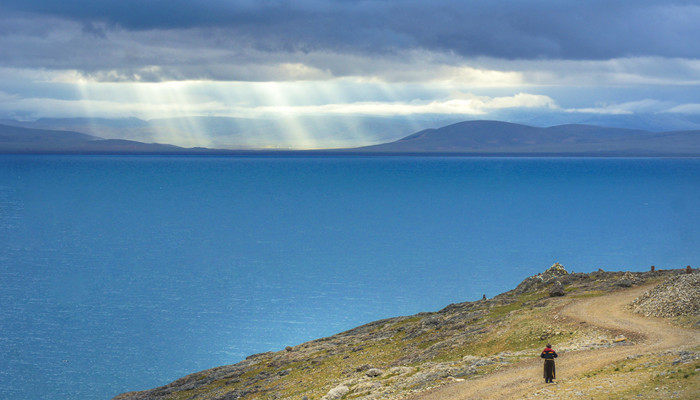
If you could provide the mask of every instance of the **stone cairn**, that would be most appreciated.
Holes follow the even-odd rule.
[[[675,274],[671,276],[663,282],[642,295],[631,303],[629,307],[633,311],[647,316],[664,317],[675,317],[687,315],[696,316],[700,315],[700,274],[694,273],[691,268],[690,273],[680,274]]]

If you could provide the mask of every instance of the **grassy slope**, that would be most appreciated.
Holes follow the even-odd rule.
[[[457,379],[465,379],[501,368],[525,358],[537,357],[545,343],[550,342],[559,350],[572,350],[616,345],[613,332],[607,332],[559,317],[557,310],[580,297],[597,296],[629,284],[630,276],[637,283],[649,283],[663,279],[663,274],[600,273],[563,275],[556,278],[565,284],[567,295],[563,297],[549,297],[549,290],[555,277],[546,273],[526,279],[518,288],[492,299],[451,305],[440,311],[378,321],[326,338],[306,343],[281,351],[255,355],[236,365],[217,368],[191,375],[162,388],[119,396],[124,399],[162,398],[167,399],[304,399],[319,399],[338,386],[345,386],[350,390],[342,398],[346,399],[375,397],[394,398]],[[612,366],[599,374],[581,378],[582,388],[589,384],[606,387],[598,382],[602,376],[617,376],[625,381],[626,385],[615,385],[615,391],[623,398],[629,394],[650,390],[650,396],[662,389],[654,389],[659,385],[672,383],[676,393],[698,393],[697,365],[673,365],[673,355],[660,355],[654,359],[635,359],[621,365]],[[589,398],[610,398],[611,390],[586,393]],[[372,368],[380,369],[382,375],[371,377],[366,373]],[[653,373],[640,366],[654,364]],[[628,377],[634,371],[635,380]]]

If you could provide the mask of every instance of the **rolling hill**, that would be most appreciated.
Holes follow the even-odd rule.
[[[427,129],[390,143],[363,147],[354,150],[362,152],[397,153],[446,153],[524,155],[568,155],[673,156],[700,156],[700,131],[652,132],[641,130],[602,127],[587,125],[561,125],[545,128],[495,121],[466,121],[435,129]]]
[[[356,148],[313,151],[301,151],[310,154],[326,153],[371,154],[457,154],[481,156],[493,155],[514,156],[649,156],[700,157],[700,130],[660,132],[576,124],[560,125],[544,128],[497,121],[466,121],[434,129],[426,129],[392,142]],[[232,150],[179,147],[172,145],[113,138],[109,139],[69,130],[37,129],[0,124],[0,153],[155,153],[238,154],[247,152],[279,154],[296,151],[254,150]]]
[[[35,129],[4,125],[0,125],[0,153],[40,153],[44,154],[49,153],[170,153],[186,150],[177,146],[116,139],[106,139],[78,132],[61,130]]]

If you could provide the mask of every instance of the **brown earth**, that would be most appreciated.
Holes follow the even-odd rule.
[[[605,384],[603,376],[593,380],[584,378],[611,365],[618,364],[626,360],[652,354],[657,355],[665,351],[689,349],[700,345],[700,331],[681,327],[673,324],[668,320],[634,314],[627,310],[626,306],[653,286],[647,285],[619,291],[599,297],[578,300],[559,309],[558,316],[572,319],[582,324],[590,324],[623,335],[627,338],[621,345],[606,348],[559,353],[556,384],[545,384],[542,375],[542,361],[538,358],[515,364],[502,370],[491,373],[478,378],[443,386],[405,398],[411,400],[513,399],[538,398],[571,398],[575,392],[579,397],[587,390],[586,385],[593,385],[597,388],[603,388]],[[647,375],[637,373],[626,377],[625,387],[642,384],[641,379],[648,379]],[[613,382],[614,390],[622,390],[618,382]]]

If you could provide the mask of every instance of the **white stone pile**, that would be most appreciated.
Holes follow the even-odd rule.
[[[691,274],[680,274],[671,276],[665,281],[639,297],[629,305],[630,309],[635,312],[646,316],[665,317],[675,317],[689,315],[700,315],[700,273],[693,273]]]

